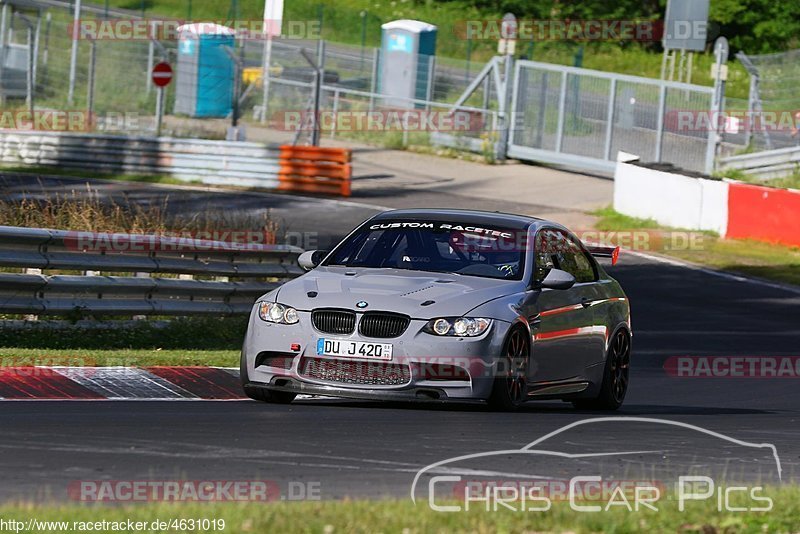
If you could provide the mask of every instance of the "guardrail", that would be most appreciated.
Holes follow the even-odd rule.
[[[0,313],[45,315],[50,314],[155,315],[224,315],[247,314],[258,297],[303,272],[296,263],[302,249],[286,245],[245,244],[156,235],[114,234],[0,226],[0,267],[24,269],[24,273],[0,272]],[[40,274],[46,271],[78,271],[82,274]],[[177,278],[155,277],[150,275],[166,273],[184,275]],[[188,275],[221,279],[186,279]],[[120,276],[119,273],[136,273],[132,276]],[[229,278],[245,278],[241,281],[229,281]]]
[[[168,175],[184,181],[197,181],[207,184],[270,188],[278,188],[279,147],[255,143],[172,138],[166,137],[124,136],[67,132],[48,132],[17,130],[2,130],[0,134],[0,161],[4,163],[59,167],[110,173],[135,173]]]
[[[734,169],[739,170],[748,175],[754,176],[764,180],[792,175],[800,170],[800,147],[784,148],[726,157],[720,160],[721,170]]]

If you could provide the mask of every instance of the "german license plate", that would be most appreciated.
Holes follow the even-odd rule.
[[[382,360],[388,361],[392,359],[392,344],[366,342],[319,338],[317,344],[317,355],[342,357],[351,358],[360,358]]]

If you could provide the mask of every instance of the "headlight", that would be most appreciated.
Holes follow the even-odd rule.
[[[260,302],[258,306],[258,313],[260,318],[267,322],[282,324],[295,324],[300,320],[296,309],[278,303],[268,302]]]
[[[492,320],[487,318],[476,318],[461,317],[457,318],[439,318],[429,321],[423,330],[429,333],[440,336],[471,337],[479,336],[486,332],[491,325]]]

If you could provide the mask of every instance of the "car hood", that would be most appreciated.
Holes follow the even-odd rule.
[[[320,267],[280,287],[276,301],[306,311],[318,308],[342,308],[358,310],[357,303],[364,300],[367,304],[363,311],[390,311],[405,314],[418,319],[463,315],[484,302],[524,290],[522,282],[462,275],[393,269],[359,269],[335,267]]]

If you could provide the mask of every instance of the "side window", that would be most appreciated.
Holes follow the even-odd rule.
[[[573,275],[578,283],[584,283],[596,281],[597,277],[593,262],[586,254],[578,243],[570,236],[559,230],[551,229],[544,229],[537,234],[536,245],[534,281],[539,284],[553,267],[566,271]]]
[[[555,231],[548,229],[543,229],[536,234],[534,246],[534,266],[533,279],[534,285],[540,284],[544,279],[552,268],[556,268],[556,252],[558,249],[558,235]]]

